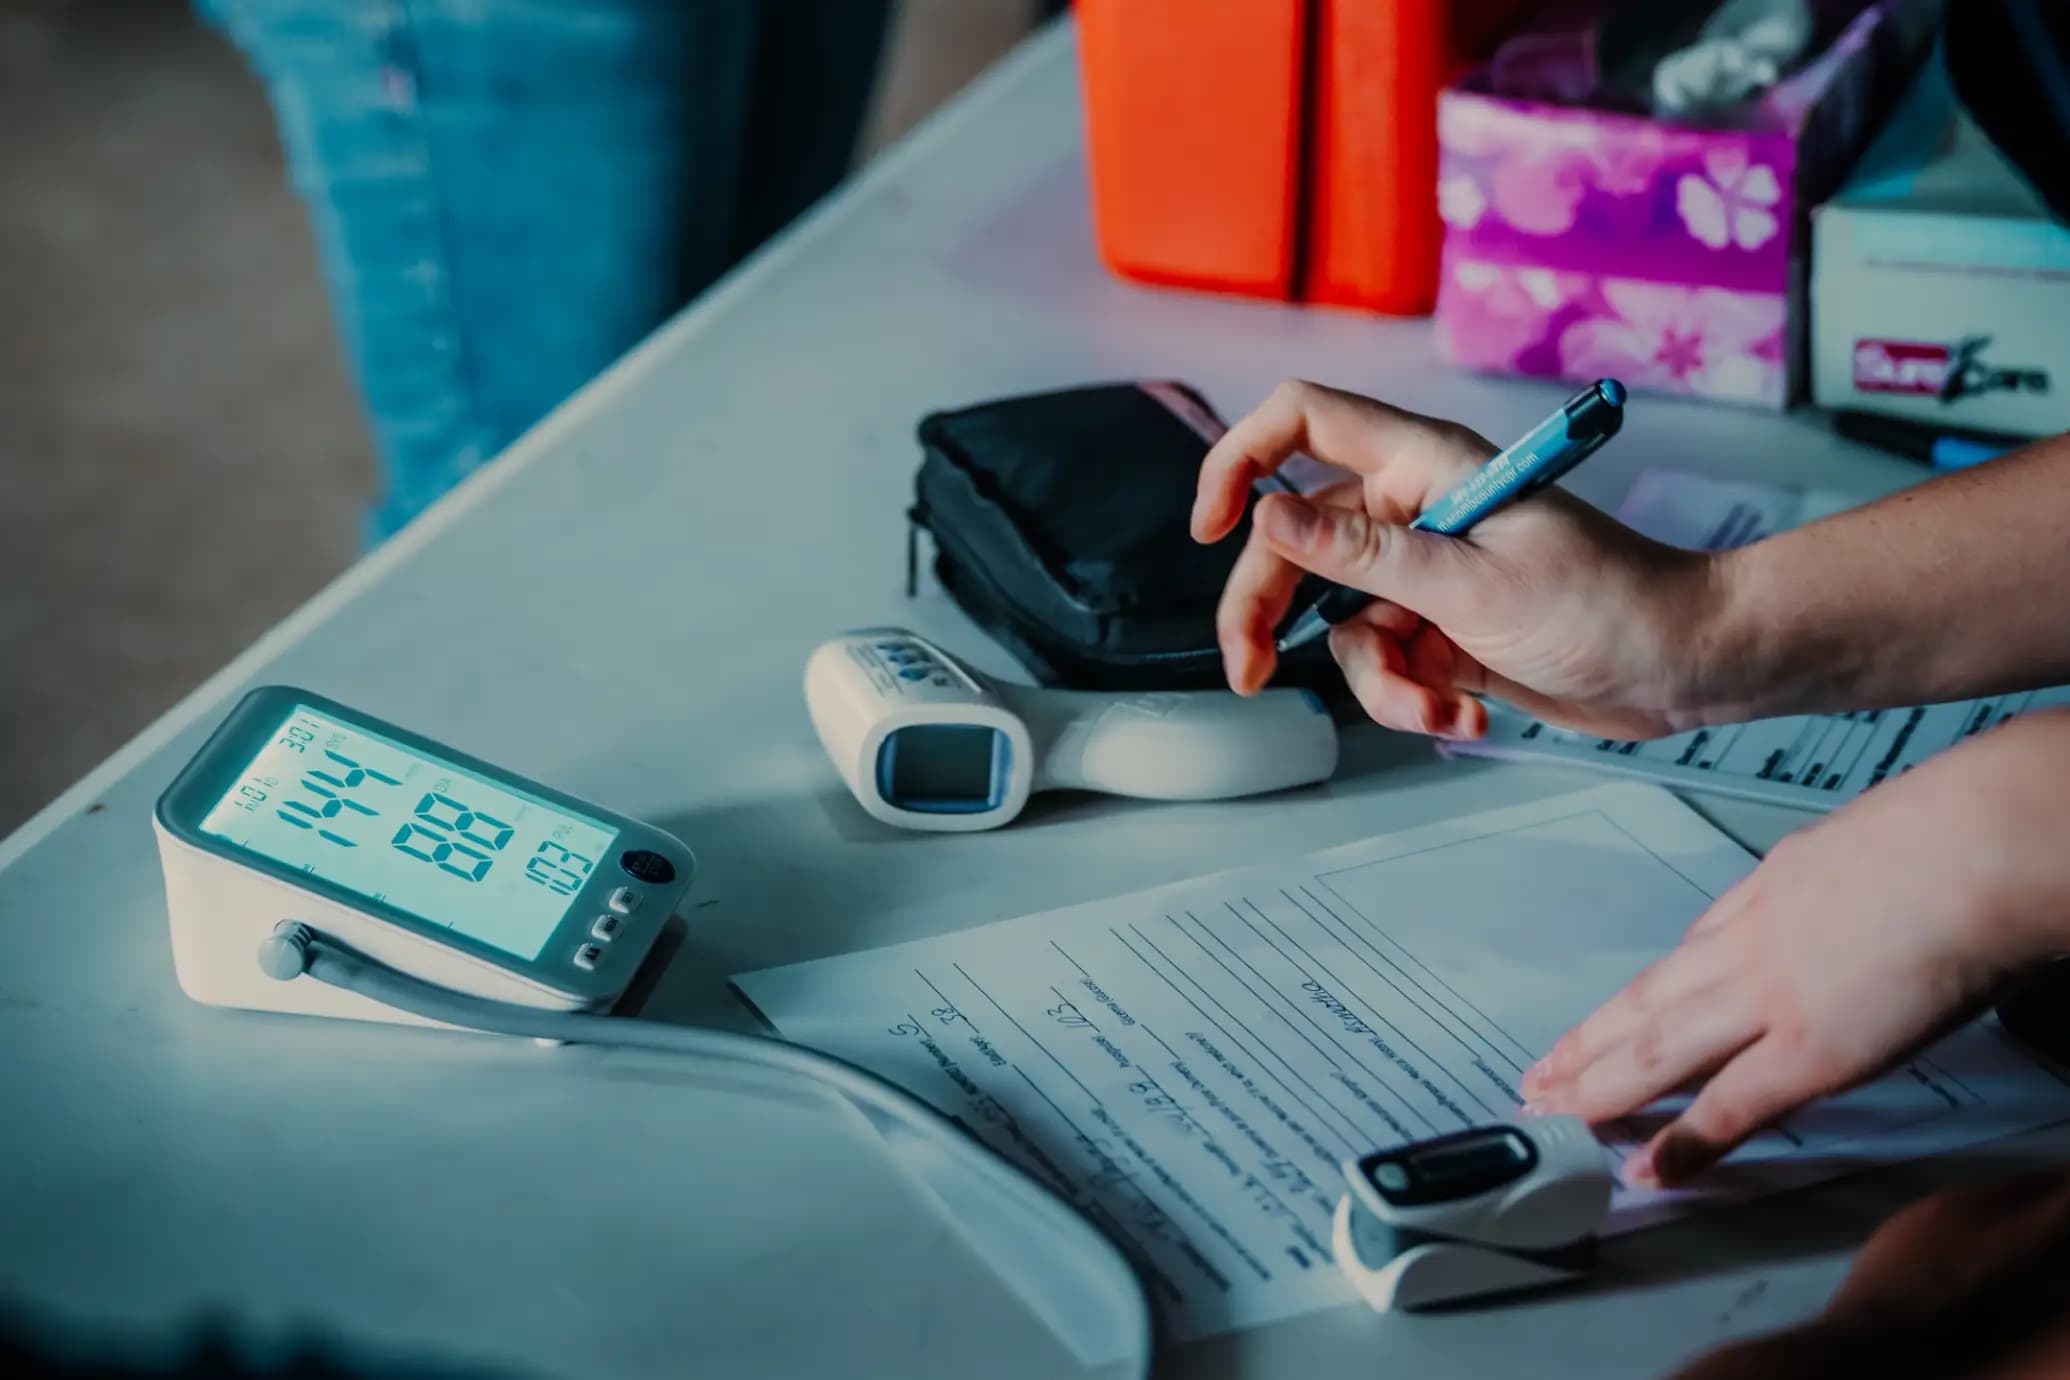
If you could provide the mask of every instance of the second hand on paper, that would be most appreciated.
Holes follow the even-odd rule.
[[[1754,864],[1751,856],[1657,787],[1616,785],[1394,834],[1322,853],[896,946],[745,975],[735,983],[789,1038],[853,1059],[928,1098],[1054,1186],[1130,1250],[1180,1338],[1258,1323],[1349,1299],[1328,1251],[1343,1158],[1515,1114],[1517,1078],[1569,1027],[1675,943],[1691,921]],[[1972,1026],[1890,1077],[1792,1119],[1736,1157],[1739,1191],[1779,1188],[1842,1171],[1851,1145],[1891,1159],[1988,1138],[2070,1115],[2070,1094],[1990,1029]],[[1677,1210],[1676,1196],[1621,1192],[1612,1228],[1630,1228]]]

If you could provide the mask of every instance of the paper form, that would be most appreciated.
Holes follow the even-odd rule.
[[[1130,1252],[1178,1338],[1260,1323],[1351,1299],[1329,1254],[1330,1222],[1346,1157],[1514,1114],[1517,1078],[1566,1030],[1672,946],[1709,901],[1750,870],[1754,859],[1688,808],[1656,788],[1622,784],[1431,825],[1282,863],[1235,871],[926,940],[749,974],[734,984],[787,1038],[856,1061],[927,1099],[1054,1187]],[[1734,1194],[1827,1177],[1861,1161],[1926,1153],[2070,1117],[2070,1091],[1988,1027],[1971,1027],[1888,1079],[1804,1114],[1746,1149]],[[1614,1230],[1687,1208],[1687,1197],[1619,1192]]]
[[[1732,550],[1850,506],[1844,496],[1826,491],[1807,491],[1756,481],[1730,480],[1657,468],[1642,472],[1634,481],[1617,513],[1619,520],[1662,543],[1689,549]]]
[[[2070,686],[1921,707],[1780,718],[1699,730],[1642,742],[1600,738],[1556,728],[1492,702],[1488,732],[1481,741],[1443,745],[1451,754],[1565,761],[1674,786],[1824,811],[1964,740],[2030,710],[2070,704]],[[1846,506],[1836,495],[1659,470],[1641,474],[1617,514],[1622,521],[1657,540],[1691,549],[1732,549]]]

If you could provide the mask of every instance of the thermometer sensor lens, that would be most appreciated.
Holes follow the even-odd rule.
[[[298,703],[199,823],[201,831],[526,960],[536,959],[597,862],[609,855],[619,831]]]
[[[900,809],[921,813],[977,813],[998,808],[1005,799],[1011,777],[1011,743],[1006,734],[988,726],[964,724],[919,724],[899,728],[886,737],[879,750],[877,768],[879,790],[887,802]]]

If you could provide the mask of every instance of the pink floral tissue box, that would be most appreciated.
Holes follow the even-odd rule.
[[[1487,94],[1477,73],[1440,96],[1438,200],[1446,231],[1435,323],[1441,353],[1464,367],[1581,380],[1614,375],[1629,386],[1781,407],[1802,391],[1808,209],[1832,191],[1914,67],[1932,33],[1932,4],[1885,0],[1866,9],[1823,56],[1767,92],[1733,128],[1674,127],[1632,115],[1516,100]]]

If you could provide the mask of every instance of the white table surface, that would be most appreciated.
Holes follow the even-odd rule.
[[[953,1232],[856,1118],[824,1100],[635,1056],[200,1007],[175,987],[149,815],[155,797],[238,693],[254,683],[296,682],[674,830],[702,859],[687,931],[647,1014],[750,1026],[724,981],[736,971],[916,937],[1293,853],[1592,783],[1582,772],[1436,760],[1422,743],[1361,729],[1331,785],[1273,800],[1180,808],[1080,799],[985,836],[905,835],[872,825],[845,795],[814,741],[798,692],[803,657],[819,639],[851,625],[904,622],[997,671],[1010,668],[939,594],[903,599],[903,513],[918,456],[912,427],[927,410],[1050,386],[1139,375],[1187,378],[1233,417],[1285,375],[1336,381],[1508,436],[1537,420],[1565,390],[1462,376],[1433,360],[1427,325],[1141,290],[1108,278],[1092,253],[1070,35],[1062,27],[1034,41],[853,185],[606,375],[428,517],[351,571],[0,847],[0,1300],[95,1324],[164,1329],[212,1310],[259,1334],[306,1325],[362,1346],[544,1376],[788,1375],[1033,1376],[1073,1372],[1068,1353]],[[1830,1292],[1851,1245],[1891,1206],[1929,1185],[2064,1147],[2059,1134],[1999,1144],[1950,1164],[1909,1167],[1616,1242],[1591,1288],[1527,1303],[1442,1316],[1381,1318],[1349,1306],[1176,1351],[1167,1372],[1205,1376],[1387,1372],[1433,1378],[1510,1372],[1650,1375],[1716,1340],[1803,1317]],[[1918,476],[1800,420],[1641,397],[1621,438],[1576,485],[1606,502],[1647,465],[1768,476],[1870,496]],[[1765,847],[1804,817],[1759,806],[1698,803],[1750,846]]]

